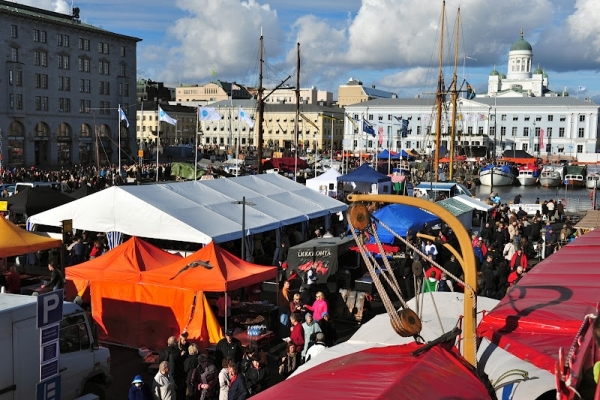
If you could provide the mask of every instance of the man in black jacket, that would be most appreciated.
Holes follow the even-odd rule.
[[[237,365],[242,360],[243,350],[241,342],[237,339],[233,337],[233,329],[228,329],[225,334],[225,338],[221,339],[217,344],[215,352],[215,365],[222,365],[222,360],[226,357],[230,357]]]
[[[54,261],[49,261],[48,268],[51,272],[51,277],[49,282],[43,285],[42,284],[42,288],[46,288],[50,287],[56,290],[63,289],[65,281],[62,272],[58,269],[57,269]]]
[[[246,385],[250,394],[253,395],[262,391],[266,389],[268,385],[270,374],[269,370],[267,367],[260,364],[260,357],[258,354],[254,354],[252,358],[252,364],[246,373]]]
[[[175,379],[174,373],[176,368],[176,361],[179,351],[177,345],[177,339],[174,335],[168,338],[168,339],[166,348],[162,350],[159,354],[159,364],[163,361],[167,361],[168,363],[169,370]]]

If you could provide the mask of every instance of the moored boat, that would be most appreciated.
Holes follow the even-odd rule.
[[[567,185],[571,188],[582,188],[586,186],[586,167],[577,165],[571,165],[566,168],[566,172],[563,183]]]
[[[561,165],[544,165],[540,174],[539,181],[541,186],[546,187],[558,187],[563,185],[563,179],[565,168]]]
[[[591,189],[596,189],[600,188],[600,174],[596,173],[591,173],[587,175],[585,184],[586,188]]]
[[[526,186],[532,186],[538,183],[538,180],[540,175],[540,171],[538,167],[534,165],[523,165],[518,168],[518,174],[517,178],[521,185]]]
[[[509,186],[513,184],[515,177],[512,167],[508,166],[495,166],[491,163],[489,166],[483,167],[479,174],[479,178],[481,185],[490,186]]]

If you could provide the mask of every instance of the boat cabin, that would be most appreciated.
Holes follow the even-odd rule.
[[[432,200],[437,200],[442,198],[449,198],[460,195],[466,195],[469,197],[473,197],[472,193],[462,184],[455,182],[422,182],[413,189],[417,197],[426,197]]]

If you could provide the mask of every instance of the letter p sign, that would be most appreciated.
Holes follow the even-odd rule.
[[[41,295],[37,297],[37,327],[40,328],[53,324],[58,323],[62,320],[63,314],[63,297],[64,295],[63,290],[59,290]]]

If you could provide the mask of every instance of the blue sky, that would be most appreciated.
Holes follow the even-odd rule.
[[[238,82],[250,86],[258,84],[258,51],[261,28],[264,36],[265,61],[264,85],[274,86],[291,74],[290,84],[295,85],[296,43],[301,45],[301,71],[300,86],[332,91],[337,98],[337,87],[352,78],[360,80],[366,85],[397,93],[402,98],[430,92],[436,87],[440,42],[441,0],[170,0],[103,0],[73,0],[73,5],[81,9],[80,16],[83,21],[114,32],[144,39],[138,45],[138,75],[169,84],[202,84],[214,79],[210,71],[215,70],[218,79]],[[477,91],[486,90],[488,76],[494,67],[505,74],[508,51],[523,28],[525,39],[533,45],[533,61],[548,73],[551,90],[558,91],[567,90],[571,96],[600,97],[598,74],[600,61],[600,8],[597,0],[446,0],[444,53],[446,82],[450,83],[453,66],[457,7],[462,7],[459,34],[458,79],[465,77]],[[67,13],[71,6],[71,0],[21,0],[20,3]],[[577,91],[581,85],[587,90]]]

